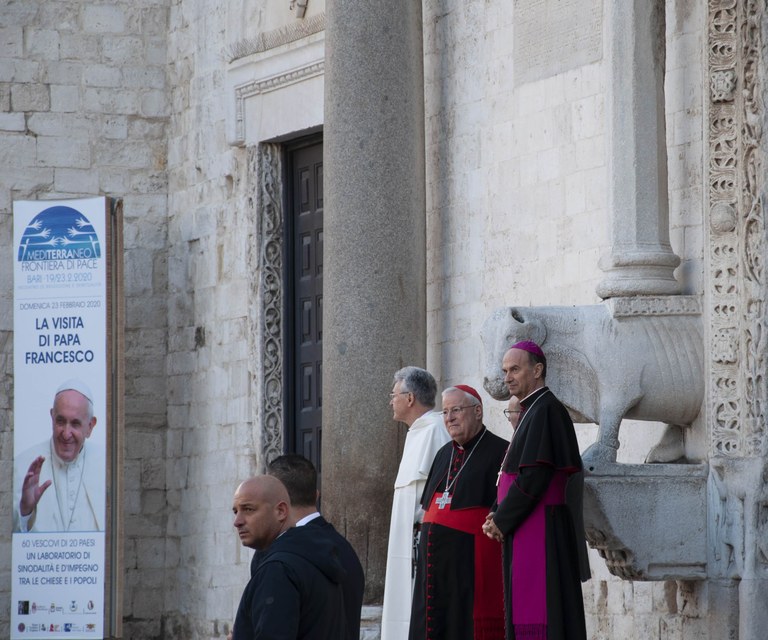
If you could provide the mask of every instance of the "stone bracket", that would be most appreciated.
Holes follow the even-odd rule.
[[[585,476],[584,521],[588,543],[605,559],[610,573],[624,579],[654,581],[671,580],[701,580],[707,578],[707,486],[708,464],[635,464],[601,463]]]

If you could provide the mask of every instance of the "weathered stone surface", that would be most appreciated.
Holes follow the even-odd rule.
[[[397,433],[386,400],[394,371],[407,364],[423,364],[425,355],[425,292],[424,270],[425,232],[423,176],[423,96],[421,68],[421,5],[407,0],[391,5],[333,0],[327,5],[324,165],[325,196],[324,223],[323,415],[324,507],[329,518],[350,539],[365,564],[368,598],[377,601],[381,599],[386,561],[385,546],[376,543],[387,535],[388,510],[375,507],[391,500],[391,482],[381,483],[378,478],[395,478]],[[349,401],[363,396],[370,400],[360,403]],[[374,439],[383,445],[374,449],[369,445]],[[366,376],[349,374],[354,371],[367,371]]]
[[[707,544],[707,465],[642,465],[598,464],[585,476],[584,521],[589,544],[598,550],[612,574],[628,580],[700,580],[707,578],[708,561]]]

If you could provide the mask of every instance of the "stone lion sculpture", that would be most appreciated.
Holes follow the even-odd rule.
[[[485,322],[482,333],[487,369],[483,386],[496,400],[508,399],[509,393],[503,381],[501,363],[504,352],[514,343],[523,340],[533,340],[541,346],[548,360],[547,384],[566,406],[576,422],[593,422],[599,425],[598,440],[584,454],[585,461],[615,462],[619,441],[619,428],[623,418],[665,422],[669,428],[658,448],[669,450],[651,455],[650,461],[663,462],[682,453],[682,427],[690,426],[700,412],[704,391],[703,338],[700,317],[696,315],[673,315],[613,317],[606,305],[566,307],[509,307],[496,310]],[[676,433],[680,435],[676,444],[672,442]]]

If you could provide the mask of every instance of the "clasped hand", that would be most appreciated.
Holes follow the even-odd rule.
[[[503,542],[504,537],[502,533],[498,528],[495,523],[493,519],[494,513],[492,512],[487,515],[484,523],[482,526],[483,531],[489,538],[498,542]]]

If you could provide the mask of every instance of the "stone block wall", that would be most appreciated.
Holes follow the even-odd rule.
[[[124,200],[124,258],[126,310],[126,422],[124,484],[125,542],[125,611],[130,637],[160,637],[153,623],[161,617],[166,564],[173,562],[172,550],[165,545],[168,510],[165,475],[166,434],[167,266],[167,201],[166,140],[169,112],[166,70],[167,0],[128,0],[99,4],[84,2],[12,1],[3,3],[0,21],[0,262],[6,266],[0,269],[0,467],[0,511],[10,513],[13,446],[12,383],[12,201],[28,199],[60,199],[102,195]],[[9,637],[10,585],[10,527],[0,527],[0,637]]]
[[[257,438],[252,429],[253,363],[249,358],[254,337],[250,321],[253,281],[259,277],[249,267],[249,256],[256,242],[256,186],[248,179],[247,150],[230,147],[226,140],[225,51],[236,3],[185,0],[171,3],[168,28],[168,84],[171,115],[168,131],[168,312],[167,405],[168,409],[167,460],[162,479],[166,486],[169,515],[164,539],[166,575],[162,586],[163,614],[157,636],[165,639],[214,638],[227,636],[248,572],[250,552],[242,548],[232,526],[231,503],[236,484],[255,473]],[[246,13],[256,19],[263,11],[252,6]]]

